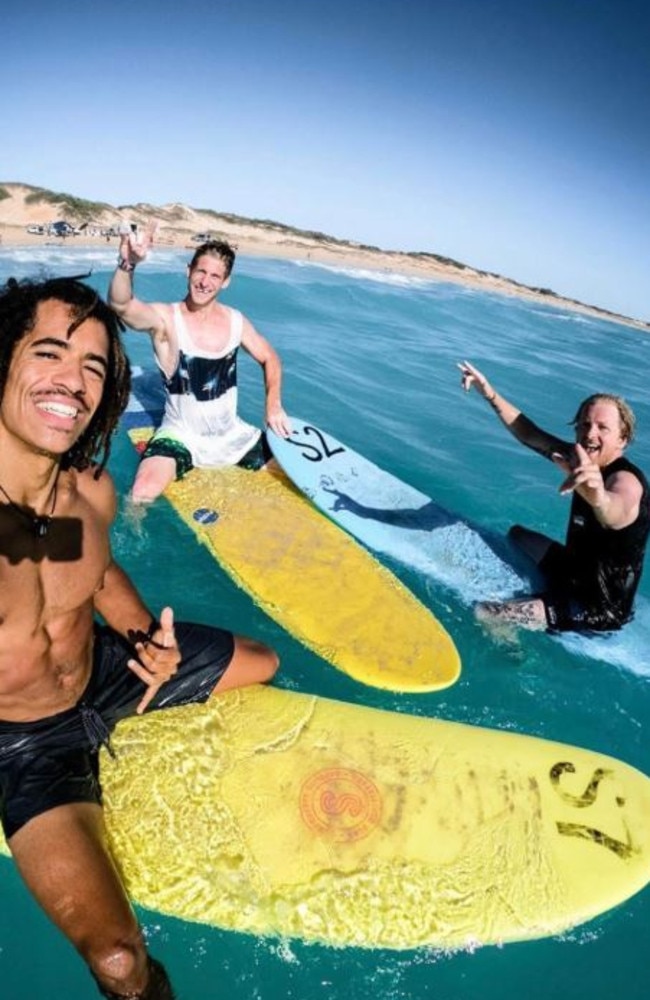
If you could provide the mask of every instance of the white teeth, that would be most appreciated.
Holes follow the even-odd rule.
[[[59,403],[51,402],[43,402],[37,404],[38,408],[45,411],[59,416],[75,418],[78,412],[76,408],[74,407]]]

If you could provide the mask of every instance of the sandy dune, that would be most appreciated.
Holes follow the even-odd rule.
[[[386,271],[433,280],[451,282],[504,295],[514,295],[611,319],[648,330],[649,324],[559,296],[547,289],[534,289],[498,275],[484,272],[434,254],[387,251],[317,233],[310,233],[277,223],[246,219],[209,210],[198,210],[180,203],[157,206],[142,204],[116,207],[101,203],[94,203],[23,184],[0,182],[0,241],[4,247],[19,245],[40,245],[53,237],[27,233],[27,227],[64,220],[76,227],[87,224],[82,233],[65,238],[78,246],[117,243],[116,236],[89,235],[89,231],[105,229],[127,223],[142,226],[154,218],[158,224],[157,243],[164,246],[196,247],[191,238],[202,231],[231,241],[241,253],[305,260],[342,266]]]

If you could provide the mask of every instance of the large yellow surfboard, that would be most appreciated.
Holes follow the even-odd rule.
[[[337,525],[321,514],[294,486],[274,462],[256,473],[236,467],[194,470],[182,481],[173,483],[164,494],[175,510],[230,576],[275,620],[305,645],[359,682],[399,692],[428,692],[444,688],[456,682],[460,672],[460,659],[452,639],[434,615],[384,566]],[[129,434],[136,448],[149,438],[153,428],[137,426],[138,411],[129,411]]]
[[[279,689],[256,686],[214,698],[206,704],[159,712],[119,724],[114,737],[115,761],[102,752],[101,770],[110,842],[133,899],[144,906],[185,919],[260,935],[279,935],[332,944],[401,949],[422,946],[463,947],[556,935],[624,901],[650,881],[650,779],[628,765],[601,754],[531,737],[347,704]]]

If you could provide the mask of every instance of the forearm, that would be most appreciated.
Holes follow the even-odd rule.
[[[152,615],[142,600],[131,580],[118,564],[113,561],[105,572],[101,588],[96,592],[94,600],[95,609],[110,627],[127,638],[133,633],[146,633],[153,619]]]
[[[504,397],[490,387],[491,393],[484,396],[503,424],[519,443],[545,457],[550,459],[553,453],[559,453],[566,457],[570,450],[570,445],[540,428]]]
[[[491,386],[491,385],[487,385],[483,396],[495,412],[501,421],[511,432],[514,436],[519,438],[519,434],[516,427],[517,423],[523,416],[521,411],[500,394]]]
[[[153,241],[156,230],[156,222],[150,221],[147,225],[143,234],[138,235],[124,228],[121,233],[117,264],[109,288],[109,303],[132,329],[145,330],[153,329],[156,325],[155,315],[147,305],[138,301],[134,296],[133,279],[136,266],[145,260]]]
[[[566,458],[572,449],[568,443],[544,431],[527,418],[520,410],[499,393],[494,388],[483,373],[468,361],[457,364],[462,374],[461,384],[464,390],[468,391],[473,387],[490,405],[509,432],[523,445],[550,459],[557,452]]]
[[[266,403],[267,414],[282,407],[281,396],[282,374],[282,366],[279,357],[275,351],[271,351],[263,365]]]
[[[133,284],[134,268],[130,270],[123,268],[118,265],[115,270],[109,287],[108,300],[110,305],[131,330],[145,332],[164,341],[166,337],[166,328],[164,316],[158,312],[155,304],[143,302],[135,297]]]
[[[518,436],[515,425],[522,412],[497,392],[484,374],[468,361],[457,364],[462,373],[461,384],[463,389],[467,392],[472,388],[487,401],[497,414],[502,422],[514,435]]]
[[[125,269],[118,264],[115,270],[109,286],[108,299],[110,305],[120,316],[124,315],[134,298],[133,289],[133,268],[129,271]]]

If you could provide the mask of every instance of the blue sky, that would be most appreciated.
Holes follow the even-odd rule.
[[[650,6],[640,0],[268,0],[110,0],[68,0],[60,4],[36,0],[3,13],[1,181],[20,181],[114,204],[176,202],[285,223],[391,249],[429,251],[619,312],[650,321],[650,48]]]

